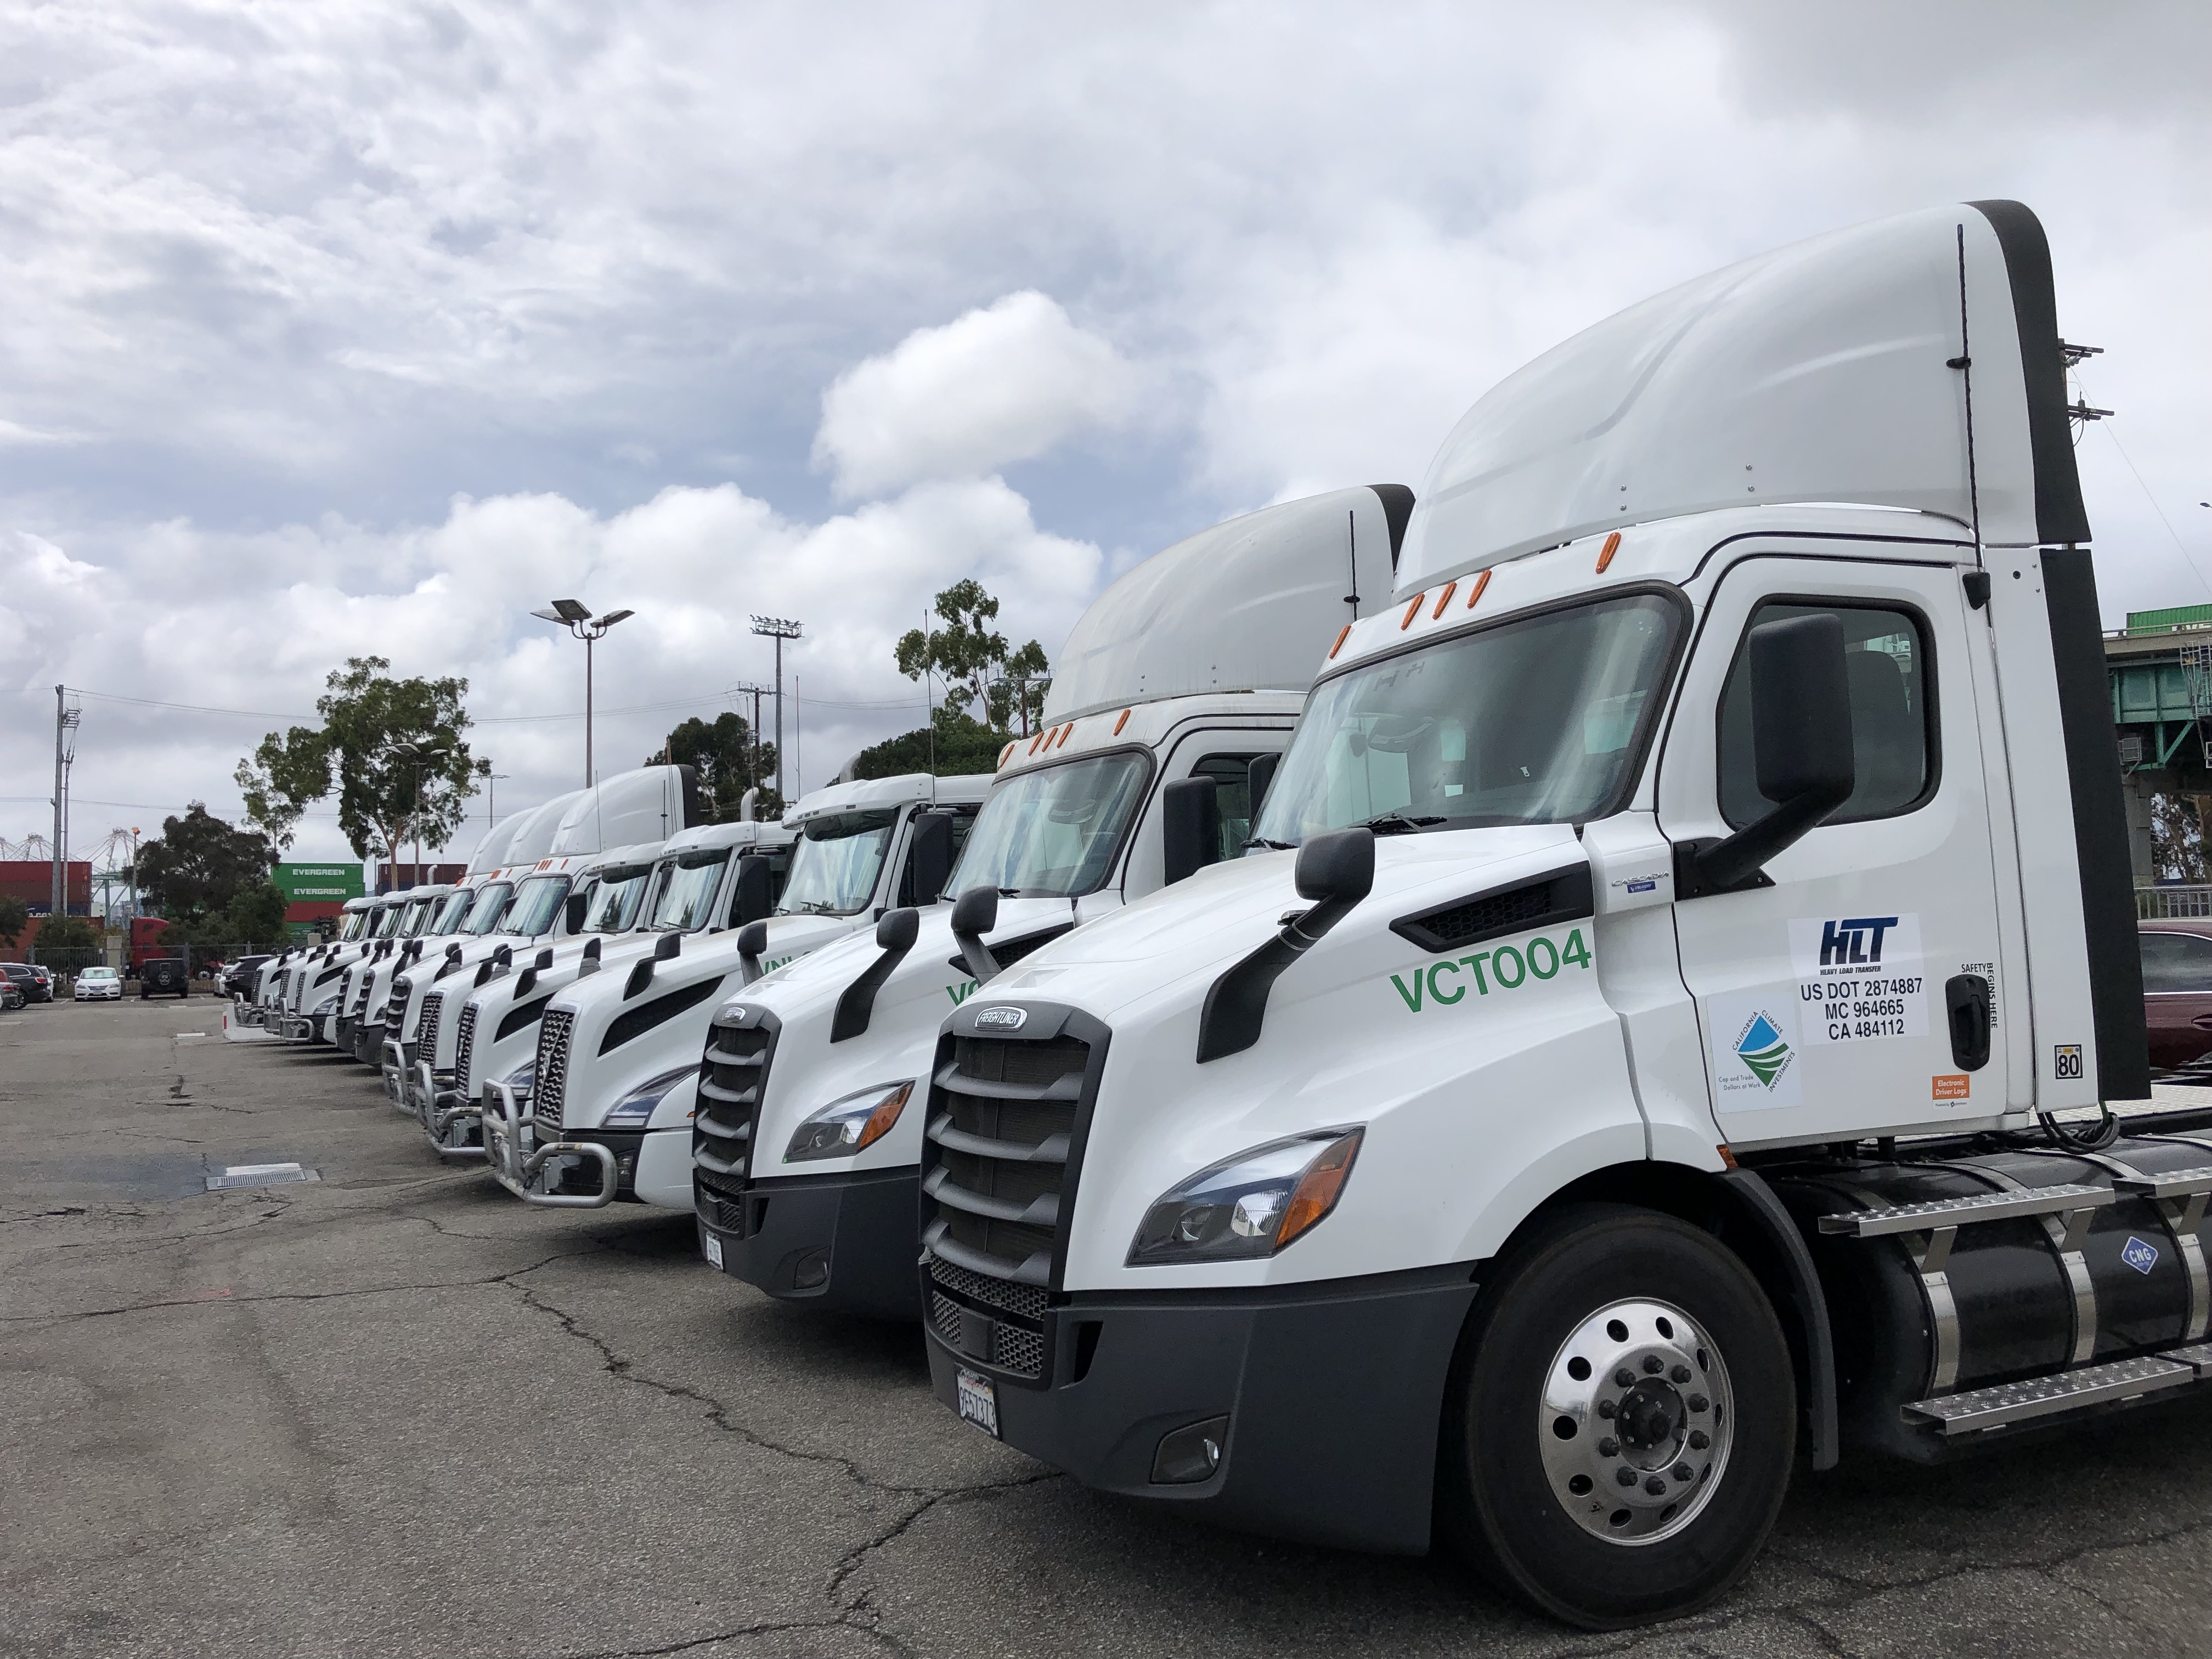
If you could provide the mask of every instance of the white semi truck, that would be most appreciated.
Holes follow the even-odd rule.
[[[1545,1611],[1596,1628],[1680,1614],[1721,1594],[1759,1550],[1802,1447],[1815,1470],[1873,1449],[1931,1459],[2189,1393],[2212,1375],[2207,1115],[2084,1119],[2077,1109],[2148,1094],[2140,976],[2116,750],[2045,234],[2025,207],[1993,201],[1875,222],[1786,248],[1662,294],[1540,356],[1478,402],[1439,451],[1409,529],[1390,611],[1361,619],[1322,669],[1255,830],[1266,845],[1044,945],[950,1016],[927,1100],[921,1267],[933,1387],[963,1419],[1091,1485],[1257,1531],[1378,1552],[1446,1551]]]
[[[705,907],[698,922],[663,924],[649,952],[629,958],[625,968],[578,979],[544,1007],[526,1101],[508,1081],[491,1078],[484,1084],[483,1133],[494,1176],[525,1202],[592,1207],[625,1199],[689,1212],[692,1207],[691,1123],[702,1046],[714,1012],[735,987],[847,934],[871,927],[890,909],[935,902],[990,781],[988,776],[938,777],[916,774],[834,784],[801,798],[780,823],[791,840],[789,871],[771,915],[734,927],[735,882],[716,888],[729,846],[669,847],[681,866],[661,902],[693,916],[695,898]],[[715,825],[724,833],[775,826]]]
[[[1413,504],[1410,490],[1389,485],[1344,489],[1272,507],[1211,528],[1146,560],[1112,585],[1080,617],[1061,653],[1039,736],[1009,746],[947,890],[963,899],[886,918],[741,991],[716,1013],[702,1061],[694,1131],[695,1194],[702,1250],[709,1261],[775,1295],[839,1311],[918,1319],[915,1232],[926,1091],[942,1018],[978,988],[1051,939],[1241,851],[1249,833],[1250,784],[1281,752],[1321,654],[1352,620],[1389,603],[1394,555]]]
[[[696,776],[689,767],[662,764],[618,774],[575,796],[558,823],[545,856],[514,873],[516,893],[503,907],[495,932],[452,939],[459,926],[441,927],[448,942],[416,951],[415,963],[393,975],[384,1012],[380,1068],[387,1097],[410,1113],[420,1114],[409,1083],[415,1074],[418,1030],[430,987],[503,951],[510,961],[514,952],[578,933],[582,917],[568,904],[593,858],[609,846],[610,834],[619,842],[664,836],[695,820],[700,811]]]

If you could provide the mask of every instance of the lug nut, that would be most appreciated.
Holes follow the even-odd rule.
[[[1662,1362],[1656,1355],[1646,1355],[1641,1363],[1645,1374],[1657,1375],[1662,1370]]]
[[[1692,1478],[1693,1472],[1688,1463],[1677,1463],[1669,1473],[1676,1481],[1687,1481]]]
[[[1665,1483],[1660,1477],[1654,1475],[1645,1480],[1644,1489],[1648,1495],[1656,1497],[1663,1496],[1667,1490]]]
[[[1632,1487],[1638,1484],[1638,1475],[1633,1469],[1625,1467],[1617,1471],[1616,1478],[1618,1484],[1625,1487]]]
[[[1613,1380],[1616,1385],[1624,1389],[1632,1387],[1637,1380],[1635,1374],[1626,1367],[1623,1366],[1615,1371]]]
[[[1709,1448],[1711,1443],[1710,1437],[1702,1429],[1691,1431],[1686,1442],[1692,1449],[1702,1451]]]
[[[1703,1394],[1694,1394],[1690,1395],[1686,1402],[1689,1410],[1693,1413],[1703,1413],[1708,1409],[1710,1402]]]
[[[1610,1457],[1617,1455],[1620,1449],[1618,1441],[1611,1437],[1604,1437],[1596,1443],[1596,1451],[1601,1456]]]
[[[1677,1384],[1687,1383],[1691,1379],[1692,1374],[1687,1366],[1677,1363],[1669,1372],[1670,1380]]]
[[[1615,1416],[1618,1409],[1616,1402],[1609,1399],[1599,1401],[1596,1408],[1596,1415],[1604,1419],[1611,1419]]]

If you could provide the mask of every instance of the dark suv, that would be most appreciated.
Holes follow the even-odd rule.
[[[27,1002],[50,1002],[54,1000],[51,981],[32,966],[22,963],[0,963],[0,973],[15,984]]]
[[[180,958],[161,958],[144,961],[139,969],[142,1000],[156,994],[188,997],[190,994],[190,979],[185,961]]]

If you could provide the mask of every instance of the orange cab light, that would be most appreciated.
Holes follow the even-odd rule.
[[[1327,1217],[1338,1200],[1359,1147],[1364,1131],[1356,1128],[1333,1142],[1305,1171],[1291,1196],[1276,1239],[1279,1250]]]
[[[1416,595],[1407,606],[1401,624],[1401,631],[1408,628],[1419,611],[1425,600],[1425,592]]]
[[[1431,620],[1442,617],[1446,605],[1453,596],[1456,587],[1456,581],[1448,582],[1431,612]]]
[[[909,1083],[900,1088],[875,1108],[862,1127],[854,1151],[864,1150],[886,1133],[897,1121],[912,1092],[913,1085]]]
[[[1352,630],[1352,624],[1346,623],[1340,629],[1328,655],[1329,660],[1334,659]]]
[[[1042,730],[1030,742],[1028,750],[1028,754],[1034,755],[1048,733]]]
[[[1013,751],[1018,740],[1012,740],[1003,748],[997,764],[1000,769],[1003,768]]]
[[[1063,748],[1072,734],[1076,722],[1070,720],[1060,732],[1056,746]]]
[[[1597,574],[1604,574],[1619,550],[1621,540],[1620,532],[1616,531],[1609,532],[1602,546],[1595,567]]]
[[[1131,709],[1126,708],[1120,714],[1113,731],[1113,735],[1119,735],[1125,726],[1130,716]]]
[[[1478,573],[1471,586],[1466,609],[1472,610],[1483,594],[1491,578],[1492,570],[1486,568]]]

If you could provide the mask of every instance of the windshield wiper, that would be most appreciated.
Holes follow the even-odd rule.
[[[1242,843],[1242,849],[1248,850],[1256,848],[1264,848],[1273,850],[1292,850],[1295,844],[1276,842],[1262,837],[1254,836]]]
[[[1410,816],[1401,811],[1394,811],[1376,816],[1357,827],[1364,828],[1376,835],[1415,833],[1421,828],[1443,823],[1447,820],[1441,815]]]

